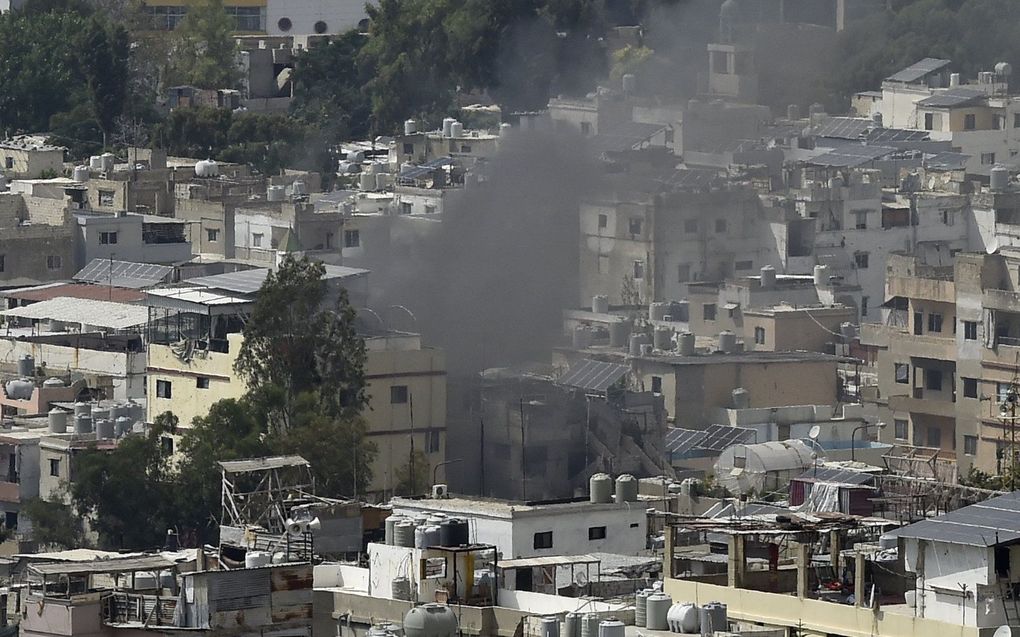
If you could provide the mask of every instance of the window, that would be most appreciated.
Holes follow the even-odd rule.
[[[588,537],[589,541],[601,540],[606,538],[606,526],[597,526],[595,527],[588,527]]]
[[[645,266],[643,261],[634,261],[633,266],[633,278],[636,280],[643,280],[645,272]]]
[[[748,260],[736,261],[733,268],[737,271],[742,271],[751,270],[753,267],[753,261]]]
[[[187,8],[183,6],[145,6],[145,11],[151,18],[153,26],[156,30],[160,30],[169,31],[175,29],[178,24],[185,18],[187,12]]]
[[[677,269],[678,277],[678,282],[683,283],[689,281],[691,278],[691,268],[690,264],[679,264]]]
[[[344,248],[356,248],[360,247],[360,230],[346,230],[344,233]]]
[[[169,436],[164,436],[160,438],[160,449],[163,456],[172,456],[174,452],[174,439]]]
[[[279,19],[277,25],[279,30],[283,32],[291,31],[290,30],[292,27],[292,22],[288,17],[284,17]]]
[[[401,202],[400,207],[400,214],[409,215],[413,212],[412,208],[412,204],[409,202]]]
[[[408,155],[414,155],[414,143],[403,143],[403,154]]]
[[[926,369],[924,372],[925,388],[932,391],[942,391],[943,375],[941,370]]]
[[[964,130],[976,130],[976,114],[966,114],[964,121]]]
[[[470,153],[472,152],[472,148],[470,145],[466,144],[462,144],[461,147],[461,152],[464,153]]]
[[[716,304],[708,304],[703,304],[703,320],[708,321],[716,321]]]
[[[14,167],[14,158],[9,156],[5,158],[5,167],[8,169],[13,169]]]
[[[855,225],[856,229],[867,229],[867,214],[868,214],[866,210],[859,210],[853,212],[855,219]]]
[[[98,193],[99,201],[99,205],[106,207],[114,206],[114,199],[115,195],[114,191],[110,190],[99,190]]]
[[[221,232],[217,229],[207,229],[206,232],[208,242],[214,242],[212,243],[218,242],[219,232]]]
[[[4,524],[7,529],[16,529],[18,525],[18,513],[16,512],[9,511],[5,513],[5,519]]]
[[[929,425],[927,429],[927,447],[939,448],[941,445],[941,431],[938,427]]]
[[[430,454],[439,452],[441,445],[441,438],[439,430],[430,430],[426,432],[425,439],[425,452]]]
[[[995,115],[993,118],[993,130],[1001,130],[1006,128],[1005,123],[1006,120],[1005,115]]]
[[[923,335],[923,312],[915,312],[914,315],[913,327],[913,331],[914,335]]]
[[[4,272],[5,268],[5,255],[1,254],[0,255],[0,272]]]
[[[60,459],[49,459],[49,475],[55,477],[60,477]]]
[[[158,398],[168,399],[172,398],[172,385],[170,381],[164,380],[156,380],[156,393]]]
[[[764,345],[766,342],[766,335],[765,328],[757,325],[754,329],[754,340],[755,344]]]
[[[610,259],[608,255],[599,255],[597,263],[598,272],[601,274],[608,274],[610,270]]]
[[[941,313],[935,313],[933,312],[928,314],[928,332],[941,333],[942,329],[942,324],[943,318]]]
[[[581,122],[581,131],[584,136],[590,136],[592,133],[592,126],[590,122]]]
[[[894,370],[895,382],[899,384],[909,384],[909,365],[906,363],[894,363]]]
[[[995,155],[994,151],[989,153],[981,153],[980,160],[982,165],[993,165],[995,162]]]
[[[978,336],[978,323],[975,321],[963,321],[964,331],[964,340],[977,340]]]
[[[640,235],[642,231],[642,219],[638,218],[630,218],[629,223],[629,233],[632,235]]]
[[[690,219],[684,221],[684,232],[688,234],[693,234],[698,232],[698,224],[697,220]]]
[[[197,376],[196,379],[196,388],[201,389],[208,389],[210,386],[210,378],[205,376]]]
[[[865,252],[857,252],[854,256],[855,266],[859,269],[867,269],[869,266],[869,253]]]
[[[228,15],[233,18],[238,31],[251,32],[265,31],[263,14],[264,9],[260,7],[240,6],[229,6],[225,8]]]
[[[1016,128],[1020,128],[1020,113],[1014,113],[1014,120],[1013,127]]]
[[[924,129],[929,131],[934,129],[934,113],[924,113]]]
[[[606,229],[608,226],[608,216],[605,214],[598,214],[598,229]]]
[[[942,210],[941,212],[942,218],[942,222],[944,225],[951,226],[955,224],[955,218],[952,210]]]
[[[976,455],[978,439],[977,436],[968,435],[963,436],[964,450],[964,454],[972,456]]]
[[[260,233],[254,233],[252,239],[252,245],[257,248],[262,246],[264,235]]]
[[[715,219],[715,233],[725,233],[727,230],[727,221],[724,219]]]
[[[313,28],[316,34],[323,34],[327,32],[328,26],[326,22],[322,21],[316,21],[313,26]]]
[[[963,396],[966,398],[978,398],[978,381],[974,378],[962,378],[963,390]]]
[[[59,270],[62,266],[62,260],[61,256],[57,255],[51,255],[47,257],[47,268],[50,270]]]
[[[553,533],[550,531],[535,533],[533,539],[533,549],[550,549],[553,545]]]
[[[894,419],[894,434],[896,439],[901,440],[908,440],[908,421],[904,419]]]
[[[652,393],[657,394],[662,394],[662,377],[658,376],[651,376],[651,389]]]
[[[391,387],[391,404],[404,404],[408,402],[408,387],[405,385],[395,385]]]
[[[437,210],[437,209],[436,205],[432,204],[425,204],[424,206],[424,210],[425,214],[435,214]]]
[[[118,243],[118,232],[100,232],[99,239],[100,245],[112,245]]]
[[[1006,402],[1009,391],[1011,387],[1011,384],[1007,382],[997,382],[996,385],[996,401],[1000,404]]]
[[[861,316],[864,317],[868,315],[869,305],[869,296],[862,296],[861,301]]]

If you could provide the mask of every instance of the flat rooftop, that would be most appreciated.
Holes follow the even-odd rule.
[[[402,509],[409,510],[436,511],[461,515],[468,517],[493,517],[510,519],[516,516],[532,514],[550,514],[627,508],[644,514],[645,508],[638,503],[592,503],[588,499],[572,501],[526,502],[465,496],[439,499],[429,498],[416,499],[395,496],[389,503],[395,512]]]

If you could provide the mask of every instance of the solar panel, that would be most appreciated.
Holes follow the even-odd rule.
[[[898,537],[924,539],[976,546],[987,547],[1020,540],[1020,492],[1013,492],[969,506],[892,531],[891,535]]]
[[[821,137],[825,137],[847,139],[860,139],[869,129],[875,125],[874,121],[868,118],[832,117],[823,122],[813,130],[814,135]]]
[[[835,148],[828,152],[810,159],[807,163],[814,165],[832,167],[854,167],[863,165],[895,152],[897,149],[891,147],[877,146],[869,146],[861,144],[849,144]]]
[[[860,485],[865,485],[873,480],[873,476],[869,474],[862,472],[844,469],[832,468],[823,468],[819,469],[810,469],[796,478],[802,481]]]
[[[960,106],[987,96],[984,92],[975,89],[959,88],[953,88],[921,100],[917,104],[924,107],[945,108]]]
[[[926,159],[924,163],[926,167],[930,169],[953,170],[961,170],[965,168],[971,156],[965,154],[949,152],[938,153]]]
[[[670,428],[665,437],[665,445],[667,450],[672,453],[683,454],[692,451],[697,448],[700,442],[704,440],[707,435],[706,431],[678,428]]]
[[[706,437],[699,443],[698,447],[705,450],[721,452],[733,445],[745,443],[753,439],[756,434],[755,430],[744,428],[725,425],[713,424],[705,429]]]
[[[602,393],[625,376],[629,370],[627,366],[605,362],[585,359],[573,366],[558,380],[558,384],[578,388],[587,391]]]
[[[877,128],[868,132],[866,139],[868,144],[876,144],[884,142],[899,142],[922,141],[929,139],[930,133],[926,131],[902,129]]]
[[[931,58],[924,58],[918,62],[899,71],[886,79],[890,81],[903,82],[916,82],[931,73],[939,70],[950,64],[950,60]]]
[[[92,283],[113,285],[118,287],[137,288],[152,286],[164,281],[174,269],[170,266],[102,259],[93,260],[73,276],[74,280]]]

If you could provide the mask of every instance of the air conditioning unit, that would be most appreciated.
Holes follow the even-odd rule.
[[[440,499],[449,497],[449,492],[447,484],[435,484],[432,488],[432,497],[435,499]]]

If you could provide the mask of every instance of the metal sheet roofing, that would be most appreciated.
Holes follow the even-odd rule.
[[[961,87],[956,87],[936,94],[917,102],[917,106],[932,108],[948,108],[966,105],[985,97],[987,95],[983,91]]]
[[[921,79],[932,73],[940,70],[949,65],[952,61],[945,59],[925,58],[905,68],[886,78],[888,81],[912,83]]]
[[[28,305],[10,309],[0,313],[6,316],[25,318],[35,320],[55,320],[68,323],[80,323],[103,328],[122,329],[143,325],[148,321],[148,308],[144,306],[89,299],[60,297]]]
[[[83,562],[60,562],[29,565],[29,570],[41,575],[83,575],[103,573],[115,573],[149,571],[159,571],[174,566],[175,562],[160,555],[148,555],[148,556],[113,559],[100,559]]]
[[[891,147],[856,144],[846,144],[833,149],[828,152],[810,159],[806,163],[819,166],[832,167],[844,167],[848,168],[861,166],[896,152],[898,150]]]
[[[921,539],[973,546],[988,547],[1020,540],[1020,491],[1003,495],[932,518],[891,531],[889,535],[911,539]]]
[[[603,393],[627,374],[629,370],[626,366],[606,362],[584,359],[570,368],[565,374],[558,379],[558,384],[582,389],[588,391]]]
[[[665,445],[667,450],[672,453],[681,454],[687,453],[700,447],[697,446],[708,436],[707,431],[680,428],[672,428],[667,431],[665,438]]]
[[[904,142],[921,141],[929,139],[930,135],[929,131],[903,129],[881,128],[876,128],[871,130],[867,133],[865,138],[868,144],[876,144],[898,142]]]
[[[303,457],[295,455],[289,456],[279,456],[219,462],[220,467],[227,473],[240,473],[275,469],[288,467],[301,466],[307,466],[310,464]]]
[[[27,301],[35,302],[48,300],[59,297],[102,300],[124,303],[132,303],[144,300],[145,293],[135,289],[96,284],[76,283],[57,283],[25,288],[21,288],[0,292],[0,296]]]
[[[971,156],[966,154],[951,152],[941,152],[924,159],[924,164],[928,169],[945,170],[964,170]]]
[[[73,279],[77,281],[111,285],[119,287],[132,288],[142,288],[155,285],[168,279],[174,268],[170,266],[130,262],[96,258],[74,275]]]
[[[177,287],[175,288],[165,288],[151,289],[146,292],[149,305],[157,307],[171,307],[175,309],[188,309],[181,306],[187,305],[204,306],[249,305],[253,303],[252,299],[232,296],[197,287]]]
[[[831,483],[849,485],[866,485],[871,483],[874,479],[873,475],[866,473],[844,469],[830,468],[822,468],[818,469],[810,469],[794,479],[802,482]]]
[[[566,556],[548,556],[502,560],[497,563],[498,568],[503,569],[514,569],[534,567],[553,566],[565,566],[581,564],[591,564],[600,563],[601,560],[593,555],[585,554],[586,555]]]
[[[875,126],[875,122],[869,118],[835,117],[830,117],[824,121],[812,130],[813,134],[820,137],[824,137],[856,140],[860,138],[870,129]]]
[[[254,294],[259,290],[271,270],[267,268],[252,269],[213,275],[192,278],[185,281],[187,284],[241,294]],[[325,265],[325,273],[323,278],[327,280],[347,278],[367,274],[368,270],[343,266]]]

